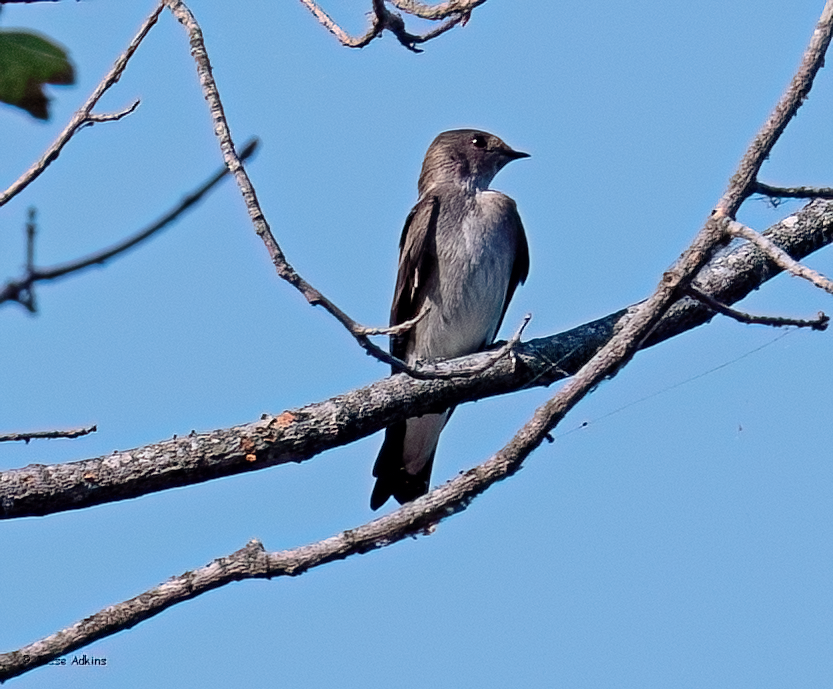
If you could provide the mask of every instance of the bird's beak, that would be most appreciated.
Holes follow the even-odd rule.
[[[504,153],[512,160],[526,158],[530,157],[530,154],[524,152],[516,151],[510,148]]]

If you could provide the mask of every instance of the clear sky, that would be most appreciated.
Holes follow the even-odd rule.
[[[742,325],[719,319],[640,355],[580,405],[518,475],[495,487],[432,534],[293,578],[239,583],[197,598],[79,652],[108,659],[105,668],[44,667],[11,682],[16,687],[272,686],[277,687],[749,687],[828,686],[833,682],[833,452],[830,448],[831,335]],[[194,0],[236,142],[257,134],[263,145],[249,169],[274,232],[295,268],[355,318],[367,324],[385,324],[393,289],[399,234],[413,202],[421,157],[437,132],[456,127],[483,127],[533,157],[506,167],[493,184],[516,199],[529,236],[532,269],[505,320],[504,337],[530,312],[529,338],[562,331],[644,298],[697,231],[796,67],[824,3],[810,0],[605,3],[489,0],[468,23],[411,54],[388,35],[360,51],[342,48],[296,0],[221,3]],[[335,321],[277,279],[233,185],[229,183],[153,242],[101,269],[38,288],[38,316],[12,305],[0,307],[0,430],[15,431],[98,424],[98,433],[85,439],[0,445],[0,469],[89,458],[187,433],[231,426],[341,393],[386,376],[387,368],[366,356]],[[0,650],[11,651],[259,538],[270,551],[301,545],[369,521],[370,469],[382,439],[379,434],[304,462],[90,509],[0,523]],[[38,263],[49,265],[101,248],[153,220],[222,163],[183,31],[166,13],[101,109],[114,111],[142,98],[133,116],[81,131],[42,178],[0,213],[0,281],[20,273],[27,208],[38,208]],[[0,25],[35,28],[69,46],[80,79],[76,88],[53,88],[53,120],[43,125],[9,108],[0,108],[0,186],[6,187],[42,153],[129,41],[154,3],[97,1],[3,7]],[[537,389],[458,408],[441,441],[433,481],[441,483],[493,453],[552,391]],[[833,184],[833,74],[827,69],[764,168],[761,180],[779,184]],[[833,310],[830,297],[795,279],[779,277],[742,303],[751,312],[798,316]],[[738,217],[760,230],[801,206],[750,200]],[[332,0],[323,6],[354,31],[364,29],[369,4]],[[833,254],[824,249],[807,262],[831,275]]]

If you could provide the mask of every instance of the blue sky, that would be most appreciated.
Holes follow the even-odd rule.
[[[491,490],[431,535],[316,570],[297,579],[239,583],[200,597],[79,652],[107,658],[106,668],[44,667],[13,681],[18,687],[273,686],[314,687],[821,686],[833,681],[830,404],[830,335],[744,326],[720,319],[638,355],[629,367],[579,405],[519,474]],[[249,169],[270,224],[292,264],[359,322],[385,324],[392,294],[400,229],[414,200],[421,157],[437,132],[463,126],[484,128],[533,156],[500,172],[493,185],[516,199],[529,236],[532,269],[504,321],[505,336],[530,312],[529,338],[559,332],[644,298],[695,234],[796,67],[823,4],[804,0],[621,4],[488,1],[469,21],[413,55],[388,36],[357,52],[342,47],[295,1],[247,3],[245,8],[194,0],[236,142],[258,135],[263,145]],[[234,186],[228,182],[186,218],[144,247],[101,269],[39,288],[36,318],[11,304],[0,308],[0,428],[6,431],[98,424],[99,433],[84,439],[0,446],[0,469],[89,458],[187,433],[230,426],[332,396],[385,376],[387,368],[364,355],[335,321],[278,280]],[[379,434],[309,461],[85,510],[0,524],[0,649],[13,650],[259,538],[270,551],[303,544],[365,522]],[[0,212],[0,279],[19,274],[27,207],[38,207],[38,263],[56,264],[112,243],[158,216],[222,163],[182,28],[165,14],[101,109],[116,110],[141,97],[141,107],[126,120],[82,130],[43,177]],[[98,1],[3,7],[0,25],[38,29],[69,47],[79,75],[77,87],[53,89],[53,119],[45,125],[0,108],[0,186],[6,187],[42,153],[129,41],[153,4]],[[443,436],[433,477],[439,483],[490,456],[552,391],[538,389],[460,407]],[[833,77],[823,69],[809,99],[763,168],[762,181],[780,184],[831,184]],[[781,276],[742,304],[753,312],[802,316],[833,310],[828,296],[795,279]],[[750,200],[738,219],[760,230],[801,206]],[[366,6],[338,0],[323,5],[353,31],[364,28]],[[830,276],[833,262],[825,249],[807,262]]]

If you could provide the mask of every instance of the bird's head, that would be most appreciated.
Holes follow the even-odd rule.
[[[529,157],[529,154],[514,150],[498,137],[483,131],[470,129],[444,131],[436,137],[429,147],[424,160],[418,186],[420,196],[432,186],[441,183],[455,183],[474,191],[487,189],[493,178],[508,162],[521,158]]]

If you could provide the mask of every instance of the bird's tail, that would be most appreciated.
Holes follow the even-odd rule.
[[[370,503],[371,509],[375,510],[382,506],[390,497],[394,497],[400,504],[414,500],[428,491],[431,472],[439,435],[450,415],[450,410],[440,414],[429,414],[393,424],[386,429],[385,439],[374,466],[373,473],[377,480],[372,493]]]

